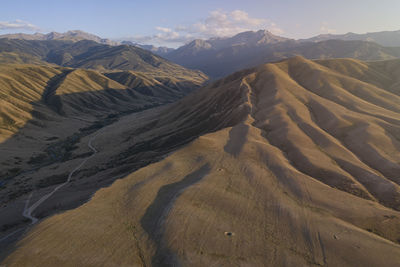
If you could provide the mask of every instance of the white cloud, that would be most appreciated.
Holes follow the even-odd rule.
[[[235,10],[231,12],[227,12],[220,10],[215,10],[210,12],[206,18],[187,25],[178,25],[173,28],[159,27],[154,28],[159,32],[151,36],[136,36],[129,39],[135,42],[141,43],[164,44],[182,44],[197,38],[204,39],[215,37],[224,37],[231,36],[244,31],[266,29],[275,34],[282,34],[284,31],[273,22],[267,19],[250,17],[249,14],[241,10]]]
[[[39,27],[28,22],[20,20],[16,19],[18,20],[12,21],[0,21],[0,30],[20,30],[35,31],[39,31],[40,29]]]
[[[121,38],[121,40],[131,41],[136,43],[143,44],[147,44],[164,45],[174,43],[178,44],[187,42],[190,37],[189,35],[182,35],[177,32],[172,30],[166,32],[166,28],[163,28],[163,30],[157,28],[161,28],[159,27],[156,28],[159,32],[153,35],[145,36],[136,36],[125,38]]]
[[[284,33],[285,32],[274,23],[272,21],[270,24],[270,27],[267,29],[271,32],[276,35],[280,35]]]
[[[246,24],[246,25],[257,26],[267,22],[267,20],[265,19],[250,18],[248,14],[248,13],[245,12],[240,10],[236,10],[232,12],[231,11],[231,16],[233,20],[233,21]]]
[[[224,37],[228,36],[232,36],[240,32],[251,30],[267,29],[276,34],[282,34],[283,30],[278,27],[274,22],[261,18],[253,18],[249,16],[249,14],[241,10],[235,10],[231,12],[226,12],[219,10],[211,11],[208,17],[191,25],[185,26],[180,26],[176,27],[176,31],[181,32],[184,34],[189,33],[194,34],[198,38]]]
[[[337,32],[337,30],[329,27],[329,24],[326,22],[322,22],[322,24],[320,28],[320,33],[327,34],[333,34]]]
[[[156,30],[166,33],[172,32],[172,29],[163,27],[158,27],[160,26],[156,27]]]

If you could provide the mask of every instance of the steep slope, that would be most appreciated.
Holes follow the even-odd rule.
[[[23,55],[25,59],[22,63],[32,64],[38,61],[47,61],[47,54],[49,53],[54,49],[61,49],[64,47],[70,46],[73,42],[59,41],[45,41],[23,40],[17,40],[2,38],[4,39],[0,39],[0,53],[2,60],[4,54],[12,54]],[[22,62],[13,62],[1,61],[0,63],[20,63]]]
[[[34,179],[22,184],[20,174],[34,170],[44,165],[68,159],[69,150],[74,149],[74,144],[82,137],[93,132],[90,127],[98,128],[107,123],[109,117],[126,112],[138,111],[159,105],[168,101],[168,99],[146,96],[137,91],[133,86],[129,88],[112,80],[97,72],[86,70],[55,67],[28,65],[0,65],[0,139],[2,150],[8,152],[0,154],[0,197],[2,205],[12,200],[17,196],[24,193],[35,184]]]
[[[0,153],[0,202],[3,207],[7,205],[12,209],[11,203],[18,202],[18,198],[38,187],[45,188],[59,182],[60,178],[45,183],[41,182],[44,176],[52,177],[63,169],[58,167],[59,162],[69,162],[87,155],[87,151],[73,155],[72,151],[77,150],[80,140],[117,120],[118,117],[175,101],[191,91],[198,81],[190,76],[186,82],[182,77],[154,77],[148,73],[129,73],[131,79],[142,79],[146,82],[136,82],[122,81],[127,85],[114,81],[123,79],[113,75],[121,72],[103,74],[92,70],[58,67],[15,64],[17,65],[0,65],[0,142],[1,150],[8,153]],[[8,215],[0,216],[0,230],[6,224],[12,224],[21,219],[20,216]],[[95,188],[100,185],[95,183]]]
[[[8,136],[7,131],[15,133],[30,120],[31,124],[40,125],[61,115],[69,116],[78,115],[95,117],[109,114],[111,109],[115,112],[152,105],[161,100],[145,96],[134,90],[134,85],[129,89],[125,86],[114,81],[95,71],[57,67],[28,65],[0,65],[1,103],[1,110],[0,115],[2,119],[0,123],[1,131],[4,132],[3,141]]]
[[[104,45],[88,40],[84,40],[77,42],[55,40],[45,41],[5,39],[0,39],[0,63],[29,63],[33,64],[37,63],[41,64],[43,61],[67,67],[93,69],[102,71],[119,70],[131,70],[141,72],[145,72],[151,75],[165,76],[174,77],[181,80],[192,80],[196,82],[195,87],[207,81],[207,76],[201,72],[187,69],[171,62],[140,48],[126,45],[114,46]],[[17,55],[13,57],[17,62],[12,62],[12,55]]]
[[[80,69],[73,69],[65,71],[53,81],[51,81],[42,97],[53,108],[57,109],[58,112],[67,116],[87,114],[101,115],[120,112],[128,110],[143,109],[147,106],[154,106],[168,101],[164,100],[161,93],[157,98],[153,98],[145,96],[136,90],[135,86],[129,88],[95,71]]]
[[[53,77],[61,73],[61,71],[55,68],[47,67],[40,67],[25,65],[1,65],[0,70],[1,98],[0,96],[1,120],[0,124],[1,128],[1,141],[3,141],[13,134],[17,132],[18,129],[24,126],[27,121],[33,118],[32,115],[34,108],[31,103],[36,101],[40,101],[42,95],[45,89],[47,82]]]
[[[101,45],[93,45],[86,41],[81,41],[59,51],[55,51],[54,56],[59,53],[72,55],[71,60],[62,64],[66,66],[83,68],[98,69],[105,69],[110,70],[114,69],[123,70],[130,70],[154,72],[170,72],[167,74],[180,74],[178,72],[189,73],[195,76],[196,72],[188,70],[178,65],[172,63],[160,57],[155,55],[150,52],[137,47],[124,45],[114,47]],[[77,46],[82,46],[83,45],[85,50],[79,53],[75,53]],[[201,73],[197,71],[198,76]],[[57,61],[53,63],[58,63]]]
[[[375,43],[363,41],[355,41],[326,40],[319,42],[302,42],[272,35],[265,31],[259,31],[257,32],[245,32],[227,39],[196,40],[165,55],[166,58],[183,66],[193,69],[199,69],[211,77],[216,78],[224,76],[244,68],[253,67],[257,65],[292,57],[296,55],[300,55],[310,59],[327,58],[343,58],[347,57],[365,60],[383,60],[400,58],[400,49],[397,47],[384,47]]]
[[[3,263],[9,266],[37,265],[42,266],[95,266],[99,265],[136,266],[233,266],[238,265],[263,266],[396,266],[400,260],[400,121],[399,60],[368,63],[349,59],[312,61],[296,57],[291,59],[239,72],[199,90],[174,104],[148,112],[127,117],[107,127],[96,138],[94,145],[101,151],[87,164],[88,178],[91,168],[110,169],[172,151],[183,142],[193,141],[160,161],[136,171],[95,194],[92,200],[76,209],[50,217],[32,229]],[[97,176],[104,177],[100,171]]]
[[[185,95],[206,82],[208,78],[206,75],[199,71],[190,70],[176,64],[170,62],[143,49],[131,46],[111,46],[99,44],[95,42],[86,40],[77,42],[61,41],[33,41],[0,39],[0,63],[6,64],[27,63],[48,66],[62,66],[76,68],[94,69],[101,72],[108,77],[124,85],[128,88],[148,96],[158,98],[158,102],[163,103],[173,101]],[[130,82],[136,80],[135,84]]]
[[[40,58],[33,56],[29,54],[22,53],[8,52],[1,52],[0,55],[0,60],[1,64],[25,64],[46,65],[55,65],[50,63],[49,63],[40,59]]]
[[[145,95],[153,96],[165,99],[166,100],[174,100],[187,94],[197,87],[203,84],[206,76],[201,75],[195,76],[196,75],[191,76],[190,73],[184,73],[180,76],[174,76],[165,74],[161,72],[159,73],[149,74],[145,72],[131,71],[113,71],[115,72],[105,73],[106,76],[124,85],[129,88],[135,88],[135,90]]]

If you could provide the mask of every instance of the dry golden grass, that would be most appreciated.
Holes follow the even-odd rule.
[[[0,64],[0,142],[4,141],[19,130],[30,120],[36,120],[32,116],[32,111],[50,117],[58,116],[47,109],[52,106],[67,115],[98,115],[98,109],[102,109],[104,113],[118,111],[118,107],[125,104],[127,111],[129,106],[139,107],[175,100],[206,81],[207,77],[197,72],[186,70],[182,67],[170,77],[165,73],[158,74],[150,72],[135,72],[131,71],[121,72],[101,73],[91,70],[65,68],[61,67],[20,64]],[[50,94],[60,99],[56,101],[44,101],[45,90],[52,91]],[[144,88],[155,91],[152,95],[139,91]],[[109,92],[114,91],[114,95]],[[191,77],[190,73],[195,74]]]
[[[193,136],[203,134],[192,142],[159,162],[141,169],[116,182],[110,187],[99,190],[89,202],[76,209],[53,216],[40,223],[17,244],[17,248],[3,263],[9,266],[165,266],[177,264],[189,266],[396,266],[400,261],[400,92],[397,72],[400,66],[400,61],[391,61],[367,63],[348,59],[312,61],[297,57],[291,59],[239,72],[199,90],[174,104],[140,116],[128,117],[104,129],[94,145],[102,151],[89,165],[103,164],[129,143],[141,142],[145,139],[168,143],[168,137],[180,131]],[[143,128],[144,122],[154,122],[151,127]]]
[[[40,101],[45,88],[49,79],[54,76],[60,73],[60,70],[50,67],[43,66],[17,65],[0,65],[0,114],[1,118],[0,125],[0,142],[6,139],[24,125],[28,120],[32,119],[32,114],[33,108],[31,103]]]
[[[139,73],[133,72],[129,74],[133,80],[136,76],[147,81],[145,85],[118,82],[118,77],[113,77],[112,73],[103,74],[97,71],[81,69],[76,69],[46,65],[12,64],[0,64],[0,151],[0,204],[2,208],[0,212],[0,230],[5,224],[12,225],[22,220],[21,216],[10,216],[7,210],[12,210],[11,206],[5,207],[12,202],[24,201],[30,191],[34,190],[40,182],[54,176],[65,175],[71,167],[68,162],[65,168],[53,165],[39,171],[38,168],[53,162],[65,161],[62,155],[68,152],[64,148],[68,146],[67,150],[74,150],[78,148],[69,140],[76,140],[104,126],[121,114],[139,111],[175,100],[197,87],[206,80],[200,76],[183,76],[178,73],[170,78],[171,82],[144,72]],[[87,143],[82,143],[78,154],[73,156],[78,158],[87,153]],[[59,148],[56,152],[49,150],[50,146]],[[143,88],[154,91],[149,95]],[[186,74],[192,72],[186,69]],[[24,172],[31,173],[24,176]]]

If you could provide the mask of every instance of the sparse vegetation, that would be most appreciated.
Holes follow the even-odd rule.
[[[68,177],[68,173],[63,173],[65,174],[52,175],[48,177],[42,179],[35,185],[38,186],[40,188],[48,187],[49,186],[56,185],[62,183],[66,181]]]
[[[35,155],[30,158],[28,162],[29,164],[38,165],[42,164],[46,161],[48,157],[47,154],[43,153],[41,153],[36,155]]]
[[[185,94],[180,80],[191,73],[195,76],[187,82],[193,86],[203,79],[199,73],[186,70],[148,53],[131,47],[106,47],[88,42],[65,44],[66,49],[46,51],[48,43],[37,42],[37,57],[61,64],[91,68],[103,67],[103,73],[91,70],[30,66],[11,67],[0,66],[9,77],[9,82],[20,86],[1,87],[0,92],[15,89],[16,98],[7,102],[7,115],[21,128],[27,121],[33,122],[20,129],[20,135],[6,140],[0,145],[12,153],[2,165],[1,201],[21,210],[33,189],[30,205],[39,199],[46,199],[35,212],[34,217],[47,216],[66,208],[78,208],[42,219],[24,238],[6,260],[5,264],[42,266],[67,264],[76,266],[165,265],[247,265],[251,266],[312,265],[365,266],[372,262],[382,266],[395,266],[400,260],[398,250],[400,217],[399,142],[394,136],[398,135],[400,96],[385,87],[399,85],[398,71],[400,62],[362,62],[348,59],[311,61],[300,57],[241,71],[205,87],[170,105],[131,115],[130,113],[173,100]],[[31,151],[37,150],[28,161],[29,167],[11,152],[21,139]],[[105,68],[129,68],[135,60],[142,64],[137,71],[121,70],[109,72]],[[51,190],[69,178],[73,178],[58,194]],[[11,232],[14,224],[6,221],[0,230]],[[185,75],[178,77],[160,77],[181,70]],[[30,106],[37,111],[32,121],[30,110],[16,108]],[[7,212],[18,219],[22,212]],[[80,57],[84,52],[90,61]],[[119,181],[98,191],[121,177]]]

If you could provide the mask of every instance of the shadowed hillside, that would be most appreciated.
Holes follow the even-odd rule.
[[[163,72],[158,73],[154,70],[148,71],[116,71],[100,73],[92,70],[65,68],[57,66],[43,66],[16,64],[2,64],[0,68],[0,92],[1,110],[0,133],[5,133],[21,126],[35,114],[39,120],[48,115],[46,111],[39,108],[32,114],[33,108],[32,103],[42,100],[46,107],[57,111],[61,115],[84,115],[96,113],[100,110],[109,114],[114,108],[117,112],[121,108],[125,110],[132,106],[139,105],[160,104],[174,101],[198,87],[206,81],[205,76],[190,76],[190,71],[177,72],[173,75]],[[73,99],[66,95],[87,92],[86,99]],[[110,95],[114,89],[114,94]]]
[[[28,121],[32,119],[31,123],[38,125],[54,120],[61,115],[68,116],[81,116],[81,120],[88,116],[95,117],[125,110],[164,103],[178,98],[181,94],[174,96],[170,94],[168,86],[164,85],[165,93],[169,95],[164,97],[161,92],[157,98],[144,95],[135,90],[136,85],[125,86],[97,72],[89,70],[29,65],[1,65],[0,83],[1,87],[0,91],[1,95],[0,129],[2,140],[15,133]],[[80,93],[86,92],[85,97],[73,97]],[[49,108],[55,112],[49,112]]]
[[[93,69],[106,72],[116,70],[122,70],[142,72],[152,75],[174,77],[178,79],[185,79],[200,84],[207,80],[207,76],[200,71],[190,70],[169,61],[146,50],[133,46],[125,45],[113,46],[101,44],[94,41],[84,40],[76,42],[57,40],[50,40],[42,41],[34,40],[0,39],[0,63],[10,63],[47,64],[55,64],[66,67]]]
[[[195,77],[185,80],[183,76],[154,76],[150,73],[140,72],[128,72],[131,80],[143,79],[146,83],[119,83],[113,73],[101,73],[91,70],[49,66],[11,64],[0,66],[0,148],[2,152],[0,156],[0,232],[5,235],[20,225],[25,225],[20,208],[30,193],[34,192],[36,197],[43,195],[56,185],[65,182],[72,165],[91,155],[87,147],[86,137],[93,135],[105,126],[114,123],[121,117],[175,101],[200,85],[202,79]],[[112,182],[116,177],[111,177],[102,182],[97,179],[90,182],[80,181],[80,185],[85,184],[86,189],[64,196],[62,204],[55,202],[53,209],[44,208],[45,215],[51,214],[55,210],[73,207],[83,202],[97,189]],[[144,162],[156,160],[149,156]],[[144,163],[139,163],[138,166],[142,167]]]
[[[400,259],[400,97],[398,72],[400,60],[369,63],[349,59],[310,61],[298,56],[284,61],[265,65],[236,73],[203,88],[171,105],[127,116],[106,127],[97,135],[94,145],[100,151],[85,166],[86,179],[90,179],[90,173],[97,167],[96,179],[108,177],[121,166],[134,166],[140,159],[162,155],[162,160],[138,170],[115,182],[112,186],[99,190],[89,202],[76,209],[50,217],[36,226],[16,245],[15,251],[2,262],[8,266],[36,265],[41,266],[95,266],[99,265],[138,266],[245,266],[396,266]]]

